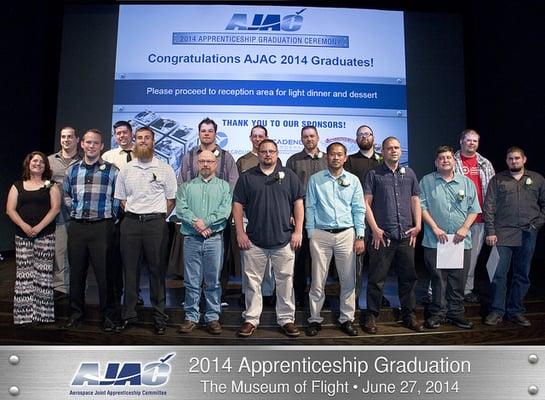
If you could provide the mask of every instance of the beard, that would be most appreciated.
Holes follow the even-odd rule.
[[[358,145],[360,149],[365,151],[369,150],[374,147],[374,142],[364,140],[366,141],[360,141],[359,140]]]
[[[509,168],[509,171],[514,173],[518,173],[518,172],[522,171],[523,167],[511,167],[513,168]]]
[[[154,153],[154,147],[152,146],[148,148],[142,147],[141,147],[137,145],[134,149],[134,153],[136,157],[137,158],[141,160],[148,160],[152,158]]]

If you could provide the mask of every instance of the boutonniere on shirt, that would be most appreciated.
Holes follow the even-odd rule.
[[[340,186],[344,187],[348,187],[350,184],[349,180],[345,178],[341,177],[339,177],[338,179],[337,177],[337,182]]]
[[[402,176],[403,177],[406,172],[406,171],[405,167],[401,166],[403,167],[399,168],[399,172]]]
[[[217,149],[216,148],[213,152],[213,154],[217,159],[220,155],[220,151]]]
[[[106,168],[106,164],[102,164],[99,166],[99,170],[104,171]]]
[[[280,185],[282,181],[285,177],[285,172],[283,171],[279,171],[275,176],[276,182],[277,180]]]
[[[376,161],[382,161],[383,159],[383,158],[380,154],[376,153],[374,153],[374,157]]]
[[[457,194],[458,201],[462,201],[465,197],[465,193],[464,190],[460,189]]]
[[[529,177],[527,178],[526,178],[525,182],[525,186],[528,188],[532,186],[533,182],[531,178]]]
[[[44,181],[44,188],[48,189],[52,187],[54,183],[52,182],[53,181],[48,180]]]
[[[320,151],[314,155],[313,158],[314,159],[318,160],[323,158],[324,154],[324,153]]]

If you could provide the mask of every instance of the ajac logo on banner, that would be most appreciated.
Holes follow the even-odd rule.
[[[255,14],[251,20],[251,25],[247,24],[250,19],[247,14],[239,13],[233,14],[230,21],[225,30],[242,30],[277,31],[285,31],[289,32],[298,31],[302,26],[303,18],[301,14],[307,9],[302,9],[294,14],[282,16],[278,14]]]
[[[167,362],[177,353],[171,353],[160,359],[146,364],[139,362],[126,362],[122,363],[116,362],[108,362],[103,372],[98,362],[82,362],[72,380],[71,385],[76,386],[145,386],[158,387],[164,385],[168,382],[171,370],[171,365]]]

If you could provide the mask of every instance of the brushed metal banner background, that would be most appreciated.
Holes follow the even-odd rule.
[[[315,346],[204,347],[190,346],[2,346],[0,350],[0,399],[50,400],[79,399],[154,399],[171,400],[190,399],[227,400],[274,399],[437,399],[490,400],[545,399],[545,346],[502,346],[446,347],[417,346],[391,347]],[[107,363],[119,363],[111,368],[119,372],[125,363],[141,364],[142,368],[159,365],[162,359],[174,353],[162,368],[168,379],[166,383],[157,387],[146,385],[71,385],[83,362],[96,367],[100,378],[105,379]],[[423,368],[432,365],[461,372],[409,372],[405,370],[418,364]],[[158,377],[148,371],[148,383]]]

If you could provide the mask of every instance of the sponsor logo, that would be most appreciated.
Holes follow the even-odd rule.
[[[228,143],[228,137],[226,133],[224,132],[217,132],[216,135],[216,143],[223,149],[225,149]]]
[[[159,387],[164,385],[168,382],[170,375],[171,367],[168,361],[177,353],[172,353],[155,361],[144,364],[141,362],[126,362],[122,363],[109,361],[102,371],[99,362],[82,362],[72,380],[71,386],[140,386]]]
[[[349,154],[353,152],[358,151],[358,146],[356,141],[354,138],[344,137],[332,137],[330,138],[326,138],[324,141],[326,145],[326,146],[334,142],[339,142],[345,145],[347,149],[347,153]]]
[[[232,15],[231,19],[225,29],[228,31],[236,30],[259,31],[276,31],[293,32],[301,29],[303,21],[303,17],[301,14],[307,9],[305,8],[293,14],[283,16],[278,14],[254,14],[253,16],[243,13],[236,13]]]

